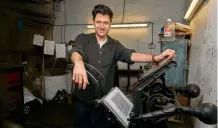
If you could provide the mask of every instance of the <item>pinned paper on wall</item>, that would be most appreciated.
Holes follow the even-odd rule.
[[[44,46],[44,54],[50,55],[54,55],[54,50],[55,42],[54,41],[46,40],[45,39]]]
[[[56,58],[66,58],[66,49],[65,44],[56,44]]]
[[[34,36],[33,43],[34,45],[41,46],[43,45],[44,36],[39,35],[35,34]]]

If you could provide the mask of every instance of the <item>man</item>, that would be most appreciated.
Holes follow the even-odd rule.
[[[93,66],[101,72],[105,78],[106,82],[101,86],[105,95],[114,85],[114,79],[115,69],[117,61],[120,61],[132,64],[135,62],[151,62],[158,63],[164,59],[168,59],[172,58],[175,54],[175,50],[167,50],[159,55],[153,55],[141,53],[138,53],[134,50],[128,49],[123,46],[120,42],[114,39],[107,35],[109,31],[110,27],[112,23],[113,13],[110,8],[104,5],[96,5],[92,12],[94,25],[95,29],[95,33],[87,34],[81,34],[77,36],[70,52],[71,56],[72,63],[74,63],[73,78],[73,82],[78,85],[74,93],[76,97],[75,101],[76,109],[75,113],[76,117],[75,116],[76,122],[76,128],[87,128],[92,126],[93,122],[95,123],[94,128],[101,127],[110,127],[107,122],[102,118],[98,118],[97,120],[93,121],[92,107],[89,106],[96,98],[94,94],[95,92],[93,86],[89,83],[84,65],[84,62],[89,64]]]

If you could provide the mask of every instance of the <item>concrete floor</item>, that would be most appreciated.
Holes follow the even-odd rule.
[[[23,127],[25,128],[73,128],[73,121],[74,117],[73,110],[73,105],[63,104],[59,104],[51,102],[47,102],[49,103],[44,104],[44,106],[42,109],[35,113],[33,113],[29,116],[27,117],[26,126]]]

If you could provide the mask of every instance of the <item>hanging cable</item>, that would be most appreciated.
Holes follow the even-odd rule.
[[[125,5],[126,1],[124,0],[123,9],[123,14],[122,19],[122,23],[123,25],[124,19],[125,7]]]
[[[64,6],[64,25],[61,25],[61,43],[66,44],[66,22],[67,18],[66,9],[66,4],[65,0],[63,1],[64,3],[63,2]],[[53,65],[49,74],[50,77],[51,75],[51,74],[56,64],[57,60],[57,59],[58,58],[54,57],[55,61],[54,61]],[[64,30],[64,34],[63,32]]]
[[[29,75],[25,66],[25,64],[22,64],[24,71],[29,80],[33,85],[35,88],[36,84],[33,80],[32,81]]]
[[[65,34],[66,24],[65,26],[66,22],[66,14],[65,15],[65,24],[64,25],[60,25],[61,29],[60,27],[61,31],[60,29],[61,33],[61,39],[60,43],[64,42],[62,41],[64,40],[65,43]],[[56,64],[57,60],[55,56],[54,55],[54,59],[55,59],[51,69],[48,75],[49,76],[51,76],[53,70]],[[64,28],[64,35],[63,34],[63,26]],[[65,14],[66,12],[66,8],[64,7],[65,9]],[[64,1],[64,6],[65,6],[65,0]],[[64,39],[63,39],[63,35],[64,37]],[[54,26],[56,26],[55,24]]]
[[[64,1],[64,43],[66,43],[66,38],[65,40],[66,36],[65,38],[66,29],[66,25],[67,17],[66,8],[66,4],[65,0]]]
[[[153,45],[153,36],[154,32],[153,34],[154,30],[153,22],[151,22],[152,26],[152,42],[151,42]]]
[[[151,45],[153,46],[153,22],[151,22],[152,26],[152,33],[151,31],[152,38]],[[151,54],[153,54],[153,49],[152,51],[153,48],[151,50]]]
[[[50,77],[51,75],[51,74],[55,66],[57,59],[55,57],[55,62],[54,62],[50,72],[49,75]]]
[[[61,43],[62,41],[62,27],[64,26],[61,26]]]
[[[151,28],[151,43],[149,44],[149,48],[151,51],[151,55],[153,52],[152,48],[153,50],[154,48],[155,50],[154,45],[153,41],[154,43],[154,38],[153,33],[154,35],[154,23],[152,22],[147,22],[152,25]],[[155,47],[156,47],[156,46],[155,45]]]

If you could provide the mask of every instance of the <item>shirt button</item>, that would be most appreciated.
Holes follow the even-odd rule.
[[[100,61],[97,62],[100,63]]]
[[[101,53],[101,52],[100,51],[100,53]]]

